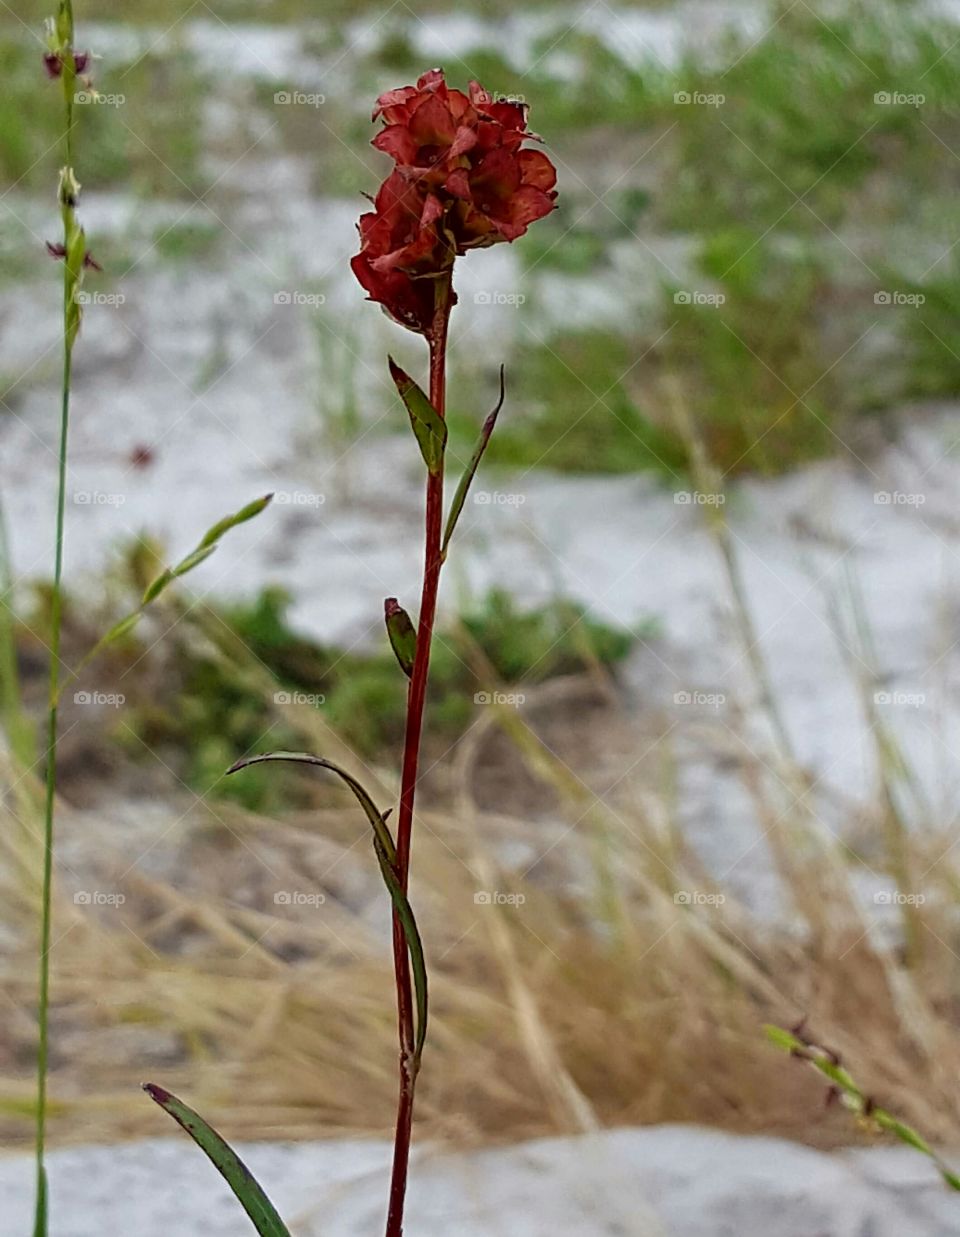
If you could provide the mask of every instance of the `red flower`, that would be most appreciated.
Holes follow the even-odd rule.
[[[387,92],[379,98],[373,114],[386,122],[372,144],[395,160],[396,167],[379,191],[373,212],[360,218],[362,249],[351,265],[363,287],[397,319],[423,333],[432,318],[433,277],[448,272],[457,254],[522,236],[530,224],[555,209],[556,170],[541,151],[522,148],[526,139],[540,140],[527,131],[525,105],[496,100],[476,82],[470,82],[469,96],[447,87],[442,70],[435,69],[422,76],[416,84]]]

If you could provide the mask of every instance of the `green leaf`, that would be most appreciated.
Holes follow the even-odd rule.
[[[152,581],[145,591],[141,600],[141,607],[146,606],[160,594],[170,582],[173,578],[174,574],[171,568],[165,568],[163,572]]]
[[[218,543],[216,543],[199,547],[184,558],[171,572],[171,578],[183,576],[206,560],[216,550]]]
[[[500,373],[500,395],[496,406],[485,420],[476,446],[457,487],[448,517],[441,547],[441,561],[446,558],[448,546],[461,513],[471,484],[494,429],[496,421],[505,399],[505,385],[504,368],[501,364]]]
[[[399,604],[396,598],[387,598],[384,603],[386,627],[391,646],[401,667],[408,678],[412,676],[417,640],[416,631],[408,614]]]
[[[447,425],[417,383],[398,366],[390,356],[388,360],[391,376],[406,407],[425,462],[431,475],[436,475],[441,471],[447,438]]]
[[[269,505],[273,497],[272,493],[253,501],[245,506],[238,512],[219,521],[210,528],[199,543],[198,550],[213,545],[218,542],[225,532],[256,517]]]
[[[426,1036],[428,1013],[428,981],[422,939],[407,895],[403,889],[396,870],[396,848],[386,822],[386,814],[379,811],[370,795],[359,781],[340,766],[324,758],[307,753],[281,752],[261,754],[241,759],[227,770],[227,776],[252,765],[274,761],[307,764],[329,770],[341,778],[353,792],[368,818],[374,833],[374,847],[382,875],[405,933],[413,974],[418,1017],[416,1035],[414,1069],[418,1068]]]
[[[247,1167],[222,1137],[202,1117],[172,1094],[156,1084],[146,1083],[143,1088],[151,1098],[175,1120],[204,1152],[222,1175],[243,1207],[260,1237],[290,1237],[290,1233],[267,1196]]]
[[[69,681],[74,681],[80,673],[100,652],[132,629],[139,621],[146,607],[158,597],[174,579],[187,574],[212,554],[219,543],[219,539],[226,531],[253,518],[268,506],[274,495],[269,494],[248,504],[238,512],[223,519],[209,529],[196,548],[187,555],[173,568],[167,567],[147,586],[137,609],[126,616],[113,626],[82,659],[72,674]]]

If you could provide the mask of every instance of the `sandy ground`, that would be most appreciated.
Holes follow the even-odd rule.
[[[949,1237],[960,1233],[960,1204],[922,1159],[904,1148],[825,1154],[778,1139],[738,1137],[694,1127],[668,1126],[532,1142],[512,1148],[448,1155],[422,1151],[413,1171],[408,1210],[409,1233],[455,1233],[460,1237],[601,1237],[906,1237]],[[244,1237],[253,1230],[210,1164],[185,1138],[137,1143],[118,1148],[75,1149],[51,1154],[52,1237],[97,1237],[104,1232],[134,1233],[139,1237]],[[379,1143],[341,1142],[292,1145],[252,1144],[239,1150],[272,1197],[296,1237],[372,1237],[381,1231],[387,1148]],[[28,1232],[32,1189],[32,1160],[22,1155],[0,1161],[0,1185],[7,1232]]]

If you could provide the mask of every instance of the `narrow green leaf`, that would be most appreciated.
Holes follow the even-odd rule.
[[[396,869],[396,848],[386,821],[387,814],[379,811],[369,793],[357,779],[332,761],[308,753],[274,752],[242,758],[227,770],[228,775],[252,765],[274,761],[307,764],[329,770],[339,776],[353,792],[368,818],[374,833],[374,847],[383,878],[403,927],[411,961],[418,1015],[415,1048],[415,1069],[419,1066],[426,1035],[428,1012],[427,972],[422,941],[410,902],[401,885]]]
[[[437,475],[441,470],[447,438],[447,425],[435,409],[426,395],[416,382],[398,366],[390,356],[388,360],[391,376],[406,407],[425,462],[431,475]]]
[[[498,402],[483,424],[480,435],[471,457],[457,487],[447,520],[441,548],[441,560],[445,559],[449,543],[465,503],[468,491],[490,439],[505,398],[505,379],[504,368],[501,364],[500,373],[500,392]]]
[[[165,568],[150,584],[145,591],[141,600],[141,606],[146,606],[158,596],[163,591],[173,578],[174,572],[169,568]]]
[[[219,543],[215,543],[199,547],[184,558],[172,569],[171,578],[179,578],[191,571],[215,552]]]
[[[417,1006],[417,1023],[414,1053],[414,1072],[418,1071],[426,1038],[428,1015],[428,980],[422,939],[409,900],[403,890],[393,862],[389,858],[380,841],[379,836],[375,836],[374,845],[382,875],[404,930],[404,934],[410,956],[414,980],[415,997]]]
[[[219,541],[223,534],[233,528],[254,518],[264,510],[270,503],[273,497],[272,493],[251,502],[234,514],[219,521],[210,528],[199,543],[198,549],[202,549]]]
[[[387,598],[384,602],[386,627],[391,646],[401,667],[408,678],[412,676],[417,640],[416,631],[408,614],[399,604],[396,598]]]
[[[151,1098],[173,1118],[205,1153],[224,1178],[243,1207],[260,1237],[290,1237],[290,1233],[267,1196],[247,1167],[218,1132],[193,1110],[172,1094],[156,1084],[146,1083],[143,1088]]]

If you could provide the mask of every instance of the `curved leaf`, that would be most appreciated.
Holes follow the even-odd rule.
[[[174,1119],[204,1152],[222,1175],[245,1210],[260,1237],[290,1237],[290,1233],[267,1196],[244,1163],[217,1131],[193,1110],[174,1095],[156,1084],[146,1083],[143,1088],[152,1099]]]
[[[449,543],[465,503],[469,489],[492,434],[505,398],[505,370],[502,364],[500,370],[500,392],[497,404],[485,420],[476,446],[457,487],[448,516],[441,546],[441,561],[445,560]]]
[[[428,981],[422,940],[411,905],[400,881],[396,868],[396,848],[386,821],[387,813],[380,813],[369,793],[355,777],[334,762],[312,754],[280,751],[242,758],[227,770],[228,775],[255,764],[273,762],[282,762],[306,764],[326,769],[336,774],[348,785],[366,814],[374,833],[374,846],[383,879],[403,928],[411,962],[417,1008],[417,1022],[413,1068],[418,1069],[426,1036],[428,1016]]]

